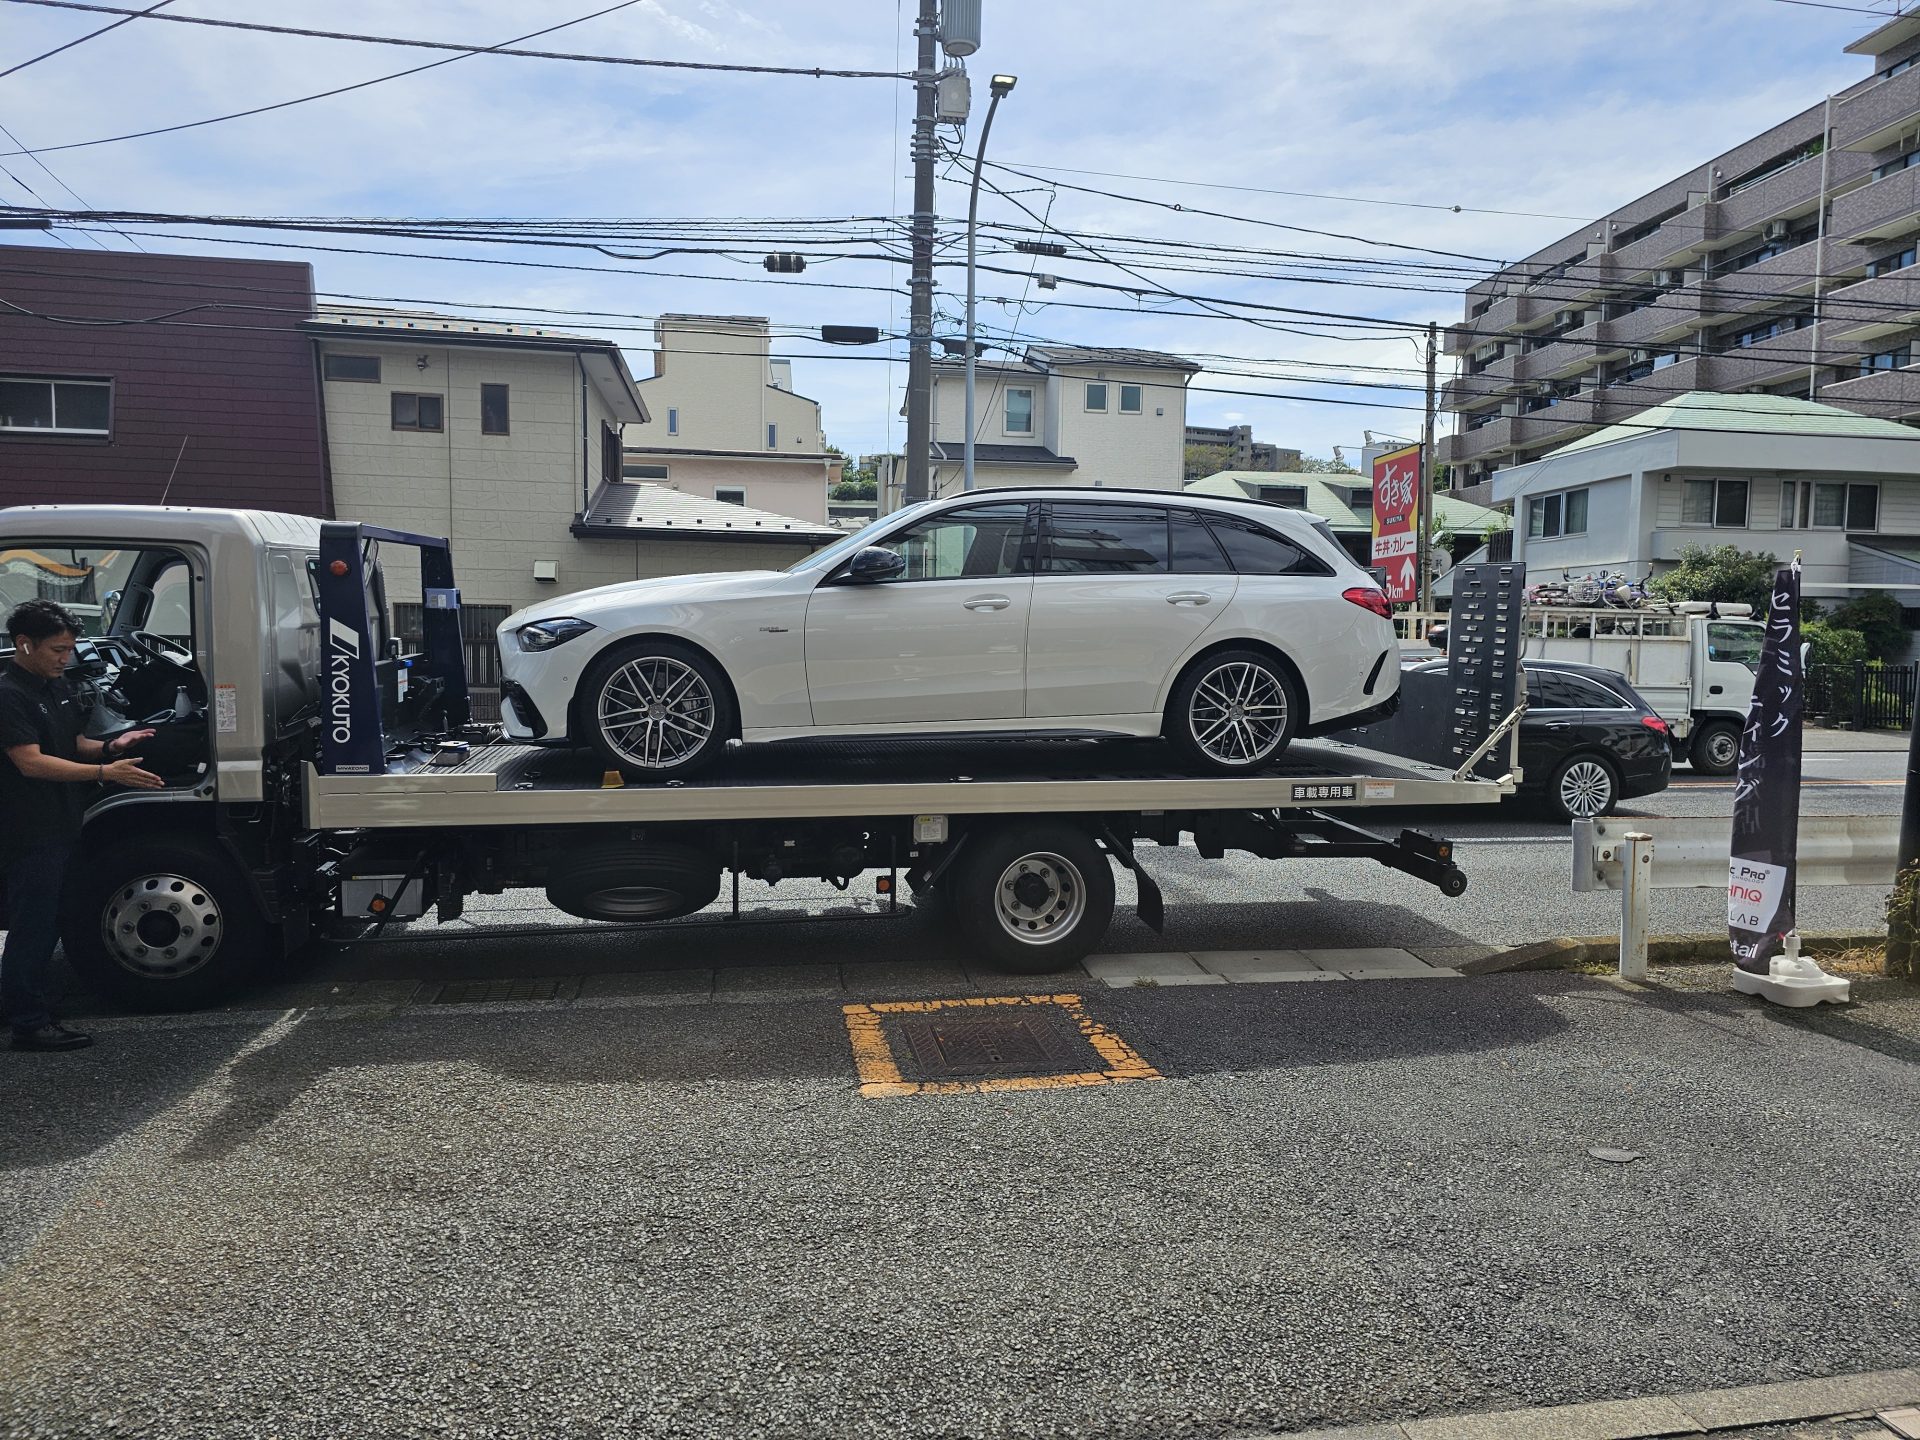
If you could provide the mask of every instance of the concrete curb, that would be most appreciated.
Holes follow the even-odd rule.
[[[1616,964],[1620,943],[1617,936],[1555,938],[1525,945],[1480,958],[1460,961],[1456,967],[1464,974],[1474,975],[1521,970],[1562,970],[1593,964]],[[1726,935],[1722,931],[1652,937],[1649,946],[1649,959],[1657,964],[1732,964]],[[1828,952],[1885,943],[1885,931],[1866,932],[1808,932],[1802,937],[1811,952]]]
[[[1302,1431],[1266,1440],[1647,1440],[1874,1412],[1911,1404],[1920,1394],[1920,1369],[1902,1369],[1845,1376],[1639,1398]]]

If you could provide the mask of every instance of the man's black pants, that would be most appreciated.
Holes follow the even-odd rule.
[[[0,1017],[16,1031],[34,1030],[50,1022],[48,987],[52,955],[57,945],[61,892],[73,846],[59,843],[32,851],[5,865],[8,923],[4,952],[0,957]]]

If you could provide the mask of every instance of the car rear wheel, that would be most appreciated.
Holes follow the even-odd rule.
[[[1556,771],[1550,784],[1547,798],[1555,814],[1566,820],[1590,819],[1611,813],[1618,799],[1618,777],[1612,765],[1598,755],[1582,754],[1567,758]]]
[[[1730,774],[1736,767],[1738,759],[1740,731],[1738,726],[1726,719],[1703,724],[1691,739],[1688,757],[1692,768],[1697,772],[1710,775]]]
[[[1164,723],[1164,735],[1192,768],[1218,774],[1244,774],[1256,771],[1278,759],[1303,721],[1303,703],[1291,678],[1267,653],[1249,649],[1234,649],[1207,656],[1189,668],[1175,684]]]
[[[578,691],[577,714],[586,737],[607,766],[632,779],[659,781],[687,778],[710,765],[721,753],[734,727],[733,705],[723,674],[709,658],[689,647],[665,640],[638,640],[612,647],[589,666]]]

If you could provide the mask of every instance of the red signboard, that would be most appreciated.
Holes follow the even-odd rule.
[[[1417,558],[1420,499],[1421,448],[1417,444],[1378,456],[1373,463],[1372,564],[1385,572],[1384,588],[1388,599],[1396,603],[1414,602],[1418,595]]]

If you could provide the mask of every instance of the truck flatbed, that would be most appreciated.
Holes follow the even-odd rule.
[[[1332,741],[1297,741],[1271,770],[1254,777],[1200,778],[1174,772],[1160,743],[1050,738],[988,741],[792,742],[738,748],[710,779],[661,785],[611,784],[591,754],[493,742],[475,746],[460,765],[434,766],[422,750],[390,762],[385,775],[322,775],[309,765],[306,777],[306,824],[317,829],[388,829],[427,826],[517,826],[604,822],[651,823],[932,814],[1017,815],[1208,810],[1335,810],[1365,807],[1494,804],[1512,788],[1393,755]]]

